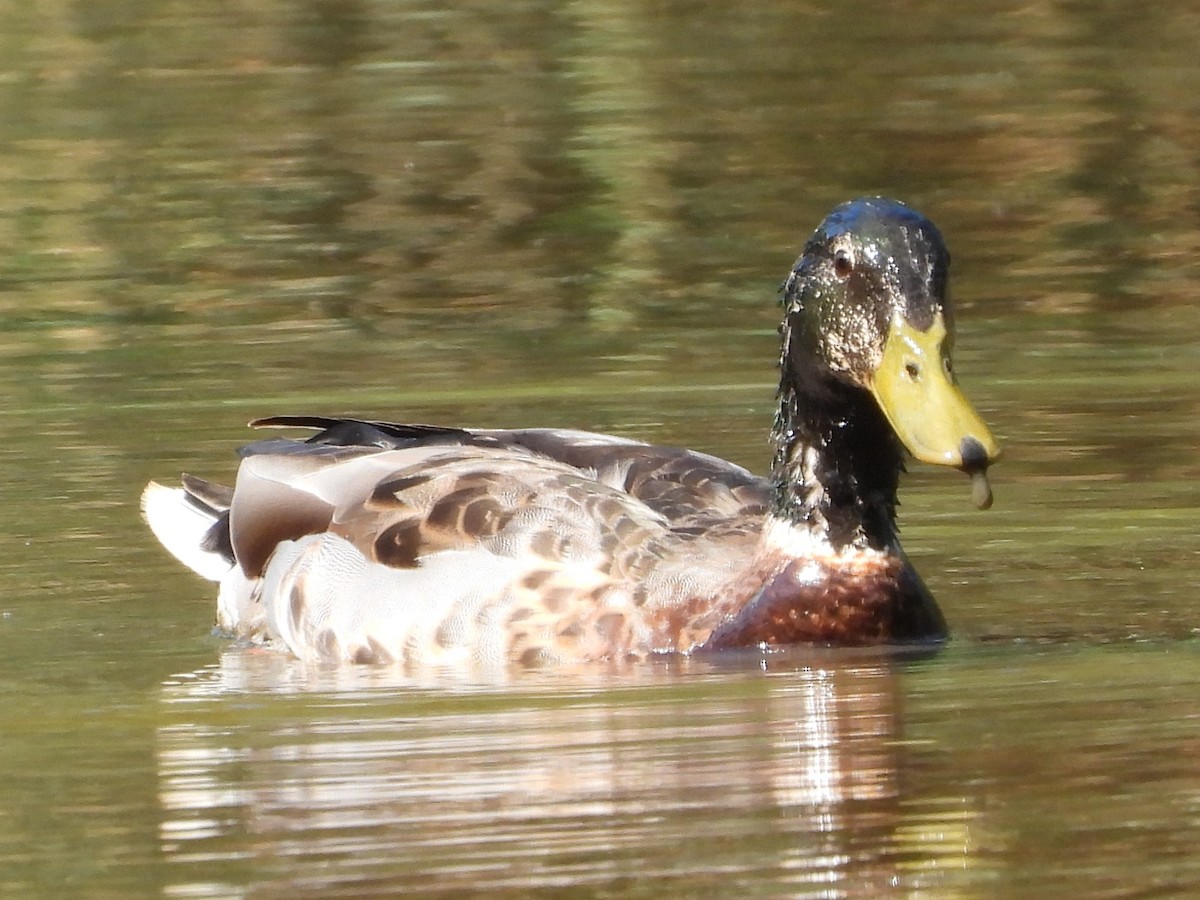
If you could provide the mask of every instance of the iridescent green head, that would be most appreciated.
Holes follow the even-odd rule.
[[[960,468],[976,477],[976,503],[986,506],[991,500],[983,474],[1000,452],[994,437],[959,389],[952,364],[954,321],[946,292],[949,257],[942,235],[930,220],[900,202],[883,198],[862,198],[837,206],[816,229],[784,285],[783,366],[793,378],[817,381],[828,378],[869,391],[902,444],[917,458],[929,463]]]

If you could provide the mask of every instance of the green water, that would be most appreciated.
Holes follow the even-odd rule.
[[[799,1],[745,9],[724,4],[319,2],[192,5],[104,0],[83,5],[0,4],[0,547],[0,894],[16,896],[370,896],[374,895],[939,897],[1188,896],[1200,891],[1200,533],[1200,461],[1199,148],[1200,22],[1188,4],[858,4],[852,14]],[[185,471],[228,480],[250,417],[314,411],[487,426],[563,425],[688,445],[763,470],[773,401],[777,286],[810,230],[834,202],[876,191],[909,201],[938,221],[951,247],[959,329],[955,369],[1005,447],[990,512],[974,510],[965,478],[913,465],[901,491],[904,544],[941,603],[955,637],[944,653],[921,659],[809,650],[518,676],[509,683],[409,682],[381,670],[307,671],[288,659],[232,648],[211,635],[211,587],[179,569],[139,523],[136,501],[144,481]]]

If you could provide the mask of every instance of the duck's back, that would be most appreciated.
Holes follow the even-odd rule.
[[[218,624],[234,633],[280,641],[302,658],[361,661],[401,660],[420,664],[595,658],[689,648],[688,620],[752,561],[769,497],[768,484],[737,466],[702,454],[569,430],[473,431],[345,420],[280,418],[263,424],[316,426],[322,431],[308,442],[268,439],[246,448],[233,495],[191,478],[181,492],[154,487],[147,494],[147,517],[168,548],[205,575],[222,569]],[[207,566],[197,566],[172,545],[200,543]],[[181,503],[189,513],[195,535],[179,536]]]

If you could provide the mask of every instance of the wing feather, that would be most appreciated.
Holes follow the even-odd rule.
[[[221,581],[220,624],[247,636],[268,633],[305,658],[450,661],[464,655],[537,661],[555,655],[590,657],[646,646],[644,615],[725,582],[752,556],[770,494],[766,482],[734,464],[707,455],[585,432],[560,430],[480,431],[320,417],[272,417],[254,425],[318,429],[307,441],[272,438],[244,447],[234,492],[189,476],[181,493],[159,495],[200,515],[187,540],[208,524],[205,546],[230,549],[239,566]],[[218,555],[191,555],[189,564],[215,560]]]

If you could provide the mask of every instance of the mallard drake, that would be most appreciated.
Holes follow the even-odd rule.
[[[950,364],[954,327],[946,289],[949,255],[934,223],[899,201],[866,197],[837,206],[817,228],[781,287],[784,313],[773,461],[768,478],[704,453],[580,431],[468,429],[310,416],[279,416],[256,420],[252,426],[314,428],[308,440],[266,439],[246,446],[233,490],[185,474],[178,489],[150,483],[141,504],[150,528],[170,552],[200,575],[219,583],[217,626],[228,633],[285,648],[303,660],[447,665],[588,660],[803,642],[839,645],[938,641],[946,637],[945,619],[900,547],[895,524],[896,492],[906,450],[920,460],[970,473],[980,507],[991,504],[985,471],[1000,453],[995,439],[960,391]]]

